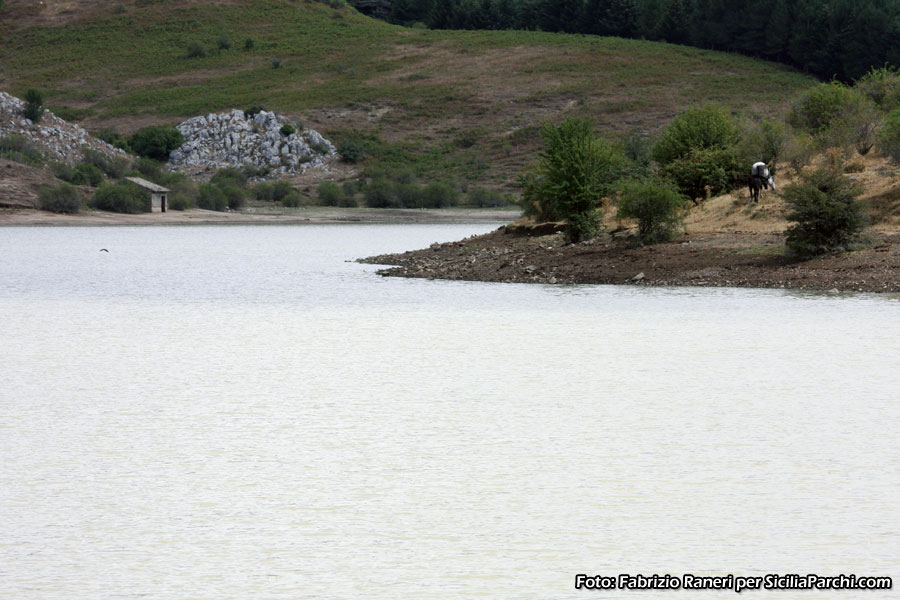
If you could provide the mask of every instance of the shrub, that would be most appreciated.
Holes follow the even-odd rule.
[[[187,58],[204,58],[207,54],[206,48],[198,42],[193,42],[188,45],[186,54]]]
[[[730,147],[739,139],[739,129],[729,113],[723,108],[713,105],[709,105],[690,109],[673,119],[653,146],[652,151],[653,159],[663,166],[684,157],[697,150],[722,150]]]
[[[639,236],[643,243],[650,244],[670,241],[674,237],[681,225],[681,211],[684,205],[684,198],[675,188],[665,183],[649,181],[630,181],[624,183],[621,190],[617,213],[618,218],[637,219]]]
[[[881,117],[873,105],[869,106],[861,106],[850,115],[847,123],[850,129],[850,137],[854,147],[860,155],[866,155],[876,143],[877,132],[881,123]]]
[[[358,207],[357,201],[353,196],[349,196],[343,193],[340,199],[338,206],[348,208],[354,208]]]
[[[83,161],[91,164],[99,168],[103,173],[112,178],[118,179],[122,177],[128,168],[128,160],[120,156],[110,157],[97,150],[87,146],[82,146]]]
[[[662,175],[674,183],[680,192],[693,200],[704,199],[733,189],[746,178],[747,170],[732,150],[722,149],[695,149],[677,161],[664,166],[661,170]]]
[[[468,196],[469,204],[479,207],[502,207],[508,204],[507,198],[495,190],[490,190],[482,188],[474,188],[469,191]]]
[[[132,151],[128,143],[128,139],[123,135],[110,128],[105,128],[93,134],[95,137],[115,147],[123,150],[130,153]]]
[[[207,183],[198,185],[197,194],[197,207],[203,209],[217,211],[225,211],[228,206],[228,200],[220,187],[210,183]]]
[[[254,48],[255,44],[255,42],[253,38],[248,37],[245,41],[244,44],[244,51],[250,51]]]
[[[290,183],[286,181],[278,181],[273,185],[272,198],[275,202],[283,201],[286,197],[296,192],[296,191]]]
[[[247,177],[244,172],[238,169],[230,167],[219,169],[210,179],[210,183],[223,187],[233,187],[242,188],[246,186],[247,181]]]
[[[811,135],[805,132],[795,131],[788,138],[783,158],[794,170],[799,172],[802,168],[809,163],[816,150],[816,146],[815,141]]]
[[[873,68],[855,83],[855,87],[867,96],[882,110],[889,111],[900,107],[900,70],[895,67],[886,66],[881,68]]]
[[[129,144],[136,154],[164,162],[168,160],[170,152],[184,144],[184,139],[181,133],[173,127],[167,126],[151,126],[140,129],[129,138]]]
[[[354,196],[360,192],[360,182],[352,180],[347,181],[343,182],[342,187],[343,193],[347,196]]]
[[[23,164],[33,166],[39,166],[43,161],[43,155],[25,136],[17,134],[11,134],[0,139],[0,157]]]
[[[783,160],[788,149],[790,136],[787,126],[783,122],[769,119],[765,119],[751,126],[744,134],[739,145],[738,154],[743,164],[752,164],[758,161],[764,162],[777,169],[779,160]]]
[[[836,81],[828,83],[822,83],[812,87],[792,106],[788,119],[791,125],[815,135],[822,132],[828,128],[852,106],[865,99],[863,93]]]
[[[282,198],[281,202],[284,207],[300,207],[303,203],[302,197],[298,191],[292,188],[290,192]]]
[[[862,228],[864,223],[861,211],[854,199],[862,192],[861,188],[835,170],[821,169],[803,177],[801,182],[789,185],[784,189],[783,196],[790,211],[786,218],[795,224],[788,228],[786,242],[788,249],[798,256],[806,257],[845,250]]]
[[[338,146],[337,151],[340,157],[344,162],[351,163],[357,163],[363,160],[365,153],[365,148],[363,144],[356,140],[351,139],[342,141]]]
[[[541,130],[544,146],[537,166],[526,176],[522,202],[535,206],[534,212],[553,220],[563,220],[567,221],[566,238],[569,242],[577,242],[594,236],[601,230],[599,207],[600,199],[622,172],[625,162],[624,155],[609,143],[594,136],[590,122],[568,119],[558,127],[548,123]]]
[[[245,195],[243,189],[232,185],[220,185],[219,187],[224,195],[226,200],[227,208],[231,210],[239,210],[245,206]]]
[[[185,177],[185,178],[172,182],[166,186],[170,188],[171,192],[168,196],[168,208],[172,210],[177,210],[182,211],[191,208],[194,204],[198,195],[197,186],[191,181]]]
[[[62,162],[56,162],[50,165],[51,171],[55,177],[63,181],[71,183],[74,177],[74,170],[72,166]]]
[[[343,196],[340,186],[333,182],[321,182],[317,189],[317,194],[320,204],[327,206],[338,206],[340,203]]]
[[[365,205],[370,208],[388,208],[395,207],[399,204],[396,198],[394,183],[383,177],[378,177],[368,184],[363,192]]]
[[[264,167],[258,166],[248,163],[242,166],[241,170],[245,176],[249,179],[254,177],[259,178],[267,176],[269,173],[269,167]]]
[[[147,158],[139,158],[134,162],[133,166],[138,175],[148,180],[159,184],[163,178],[163,173],[162,164],[155,160]]]
[[[146,212],[150,212],[150,200],[148,195],[135,184],[125,181],[114,184],[107,184],[98,188],[94,195],[91,203],[94,208],[107,211],[131,214]]]
[[[815,139],[819,149],[837,147],[847,150],[854,148],[862,154],[867,153],[874,144],[876,132],[881,120],[881,116],[873,102],[856,90],[852,90],[852,94],[848,95],[846,101],[828,123],[815,133]]]
[[[29,119],[34,123],[39,122],[42,116],[44,111],[42,94],[38,91],[34,89],[28,89],[24,97],[25,105],[24,112],[24,116]]]
[[[172,193],[168,196],[167,203],[167,207],[169,210],[184,211],[191,208],[190,197],[185,195]]]
[[[444,208],[454,206],[458,203],[459,192],[449,184],[442,182],[432,182],[423,188],[421,194],[421,203],[424,208]]]
[[[97,187],[104,179],[103,172],[93,164],[85,162],[78,162],[73,169],[73,175],[71,183],[78,185],[85,185],[93,187]]]
[[[286,137],[291,135],[295,133],[297,129],[292,125],[286,122],[280,129],[281,135]]]
[[[244,115],[246,119],[250,119],[254,116],[259,113],[268,110],[264,106],[258,105],[254,105],[244,111]]]
[[[650,139],[646,135],[634,134],[627,137],[623,140],[623,151],[626,157],[631,161],[630,170],[635,177],[642,178],[648,176],[651,170],[652,152],[652,144]]]
[[[882,153],[890,157],[895,161],[900,162],[900,108],[894,110],[886,116],[884,123],[877,135],[877,140],[878,146]]]
[[[274,186],[270,183],[263,182],[253,186],[252,191],[254,197],[257,201],[268,202],[274,201]]]
[[[232,48],[232,44],[230,40],[226,34],[221,34],[217,41],[217,45],[219,50],[228,50]]]
[[[398,205],[403,208],[420,208],[425,207],[426,203],[424,189],[420,186],[414,183],[395,183],[395,189],[394,191]]]
[[[63,213],[72,214],[80,212],[81,204],[81,200],[77,188],[67,182],[54,187],[44,187],[39,190],[40,207],[43,210],[59,213]]]

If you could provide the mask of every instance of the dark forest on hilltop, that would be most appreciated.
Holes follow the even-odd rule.
[[[753,2],[733,0],[351,0],[363,12],[400,24],[421,23],[433,29],[501,30],[505,29],[538,30],[655,40],[744,54],[790,65],[825,79],[853,80],[863,75],[872,67],[900,64],[900,0],[757,0]]]

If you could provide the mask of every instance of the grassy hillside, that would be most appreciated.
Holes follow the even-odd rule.
[[[814,80],[784,67],[743,57],[651,42],[533,32],[470,32],[405,29],[370,19],[338,3],[279,0],[177,2],[173,0],[105,2],[45,0],[43,6],[24,0],[7,0],[0,16],[0,88],[20,96],[31,86],[45,91],[45,102],[61,116],[78,119],[90,130],[110,125],[127,132],[147,123],[175,122],[205,112],[260,105],[289,114],[337,139],[353,134],[365,138],[374,160],[389,166],[410,165],[420,177],[510,183],[537,147],[539,123],[569,116],[589,116],[610,136],[654,131],[687,106],[712,100],[752,117],[782,109],[796,93]],[[199,42],[208,50],[205,58],[187,58],[188,45]],[[224,35],[233,47],[219,51],[216,44]],[[254,40],[252,49],[244,50],[247,38]]]

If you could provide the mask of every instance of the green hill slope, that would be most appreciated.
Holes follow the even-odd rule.
[[[43,9],[23,0],[9,0],[1,10],[0,37],[7,40],[0,52],[0,88],[20,96],[31,86],[44,91],[46,103],[63,117],[79,119],[90,130],[110,125],[126,132],[148,123],[171,122],[212,111],[258,105],[288,113],[338,140],[351,134],[365,139],[373,161],[390,166],[410,165],[420,176],[509,183],[537,146],[537,127],[543,120],[586,115],[612,136],[654,131],[690,104],[714,101],[751,116],[780,111],[798,91],[813,83],[813,79],[780,66],[743,57],[651,42],[534,32],[470,32],[405,29],[367,18],[333,0],[328,4],[306,1],[185,2],[144,0],[118,2],[46,1]],[[188,58],[188,46],[195,43],[205,47],[206,57]],[[227,39],[232,48],[219,50],[218,43]]]

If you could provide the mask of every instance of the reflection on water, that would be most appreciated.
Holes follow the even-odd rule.
[[[896,575],[900,468],[896,433],[900,310],[897,300],[865,295],[837,297],[755,290],[480,284],[379,278],[373,266],[345,262],[356,257],[423,246],[491,229],[484,226],[349,226],[0,229],[0,345],[4,350],[0,396],[0,596],[12,598],[575,598],[575,573],[798,573]],[[746,592],[758,597],[811,597],[801,592]],[[644,592],[642,598],[670,597],[672,593]],[[733,592],[704,592],[704,597],[731,597]]]

